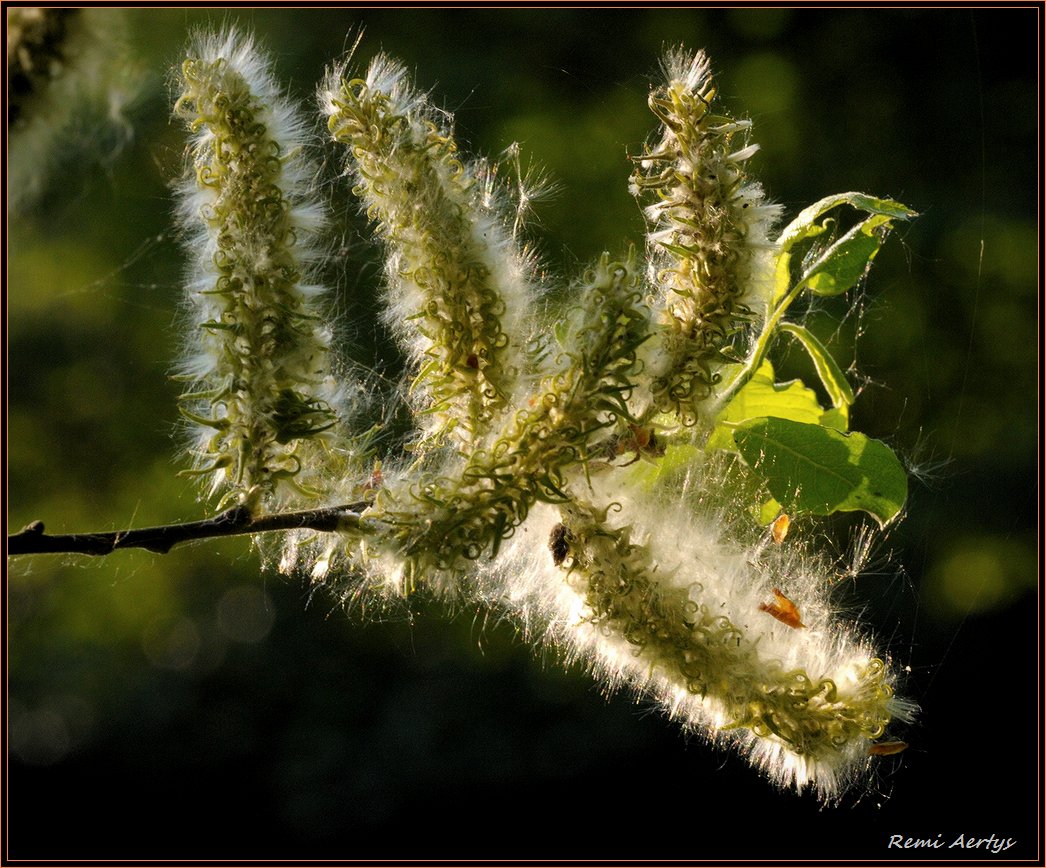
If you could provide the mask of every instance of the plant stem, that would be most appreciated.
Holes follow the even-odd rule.
[[[742,368],[734,379],[718,397],[716,402],[718,409],[723,406],[744,386],[761,365],[769,348],[769,344],[779,322],[792,303],[805,286],[805,281],[800,280],[780,302],[766,322],[748,362]]]
[[[139,548],[162,554],[167,554],[174,545],[201,539],[301,529],[309,529],[321,532],[334,532],[355,524],[361,511],[370,504],[364,502],[312,510],[255,516],[244,506],[234,507],[208,519],[192,522],[109,532],[51,535],[45,533],[43,521],[32,522],[19,532],[8,536],[8,556],[50,553],[75,553],[99,556],[107,555],[118,549]]]

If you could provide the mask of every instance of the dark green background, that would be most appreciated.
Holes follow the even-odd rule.
[[[70,130],[41,199],[9,223],[9,529],[41,517],[53,532],[140,526],[205,515],[190,483],[178,478],[176,388],[166,377],[179,353],[182,256],[171,222],[170,182],[179,172],[185,140],[170,116],[167,82],[191,25],[235,21],[251,28],[274,53],[279,74],[302,99],[364,24],[361,62],[381,47],[405,61],[455,116],[463,146],[494,155],[515,141],[560,184],[560,195],[540,208],[534,232],[551,272],[568,276],[597,253],[639,239],[643,224],[627,189],[630,160],[654,124],[644,102],[663,45],[681,43],[710,51],[727,107],[752,117],[762,150],[750,165],[790,215],[824,195],[852,189],[900,199],[923,214],[893,237],[876,263],[857,318],[828,303],[810,321],[848,362],[847,338],[859,327],[858,369],[865,378],[853,427],[887,441],[917,469],[907,519],[879,548],[868,575],[840,589],[842,603],[876,630],[897,660],[912,667],[905,691],[924,707],[905,754],[881,762],[873,791],[822,811],[813,798],[773,792],[744,762],[685,738],[658,714],[618,696],[607,702],[587,676],[535,657],[511,631],[469,611],[451,618],[418,603],[411,618],[369,623],[303,583],[263,571],[245,541],[202,545],[161,556],[126,551],[100,561],[66,557],[25,558],[11,562],[8,611],[11,857],[178,858],[895,858],[888,836],[1008,836],[1020,842],[1002,858],[1035,854],[1036,573],[1037,163],[1036,41],[1041,10],[562,10],[143,10],[126,12],[135,51],[148,74],[131,116],[135,138],[118,156],[98,152],[88,126]],[[330,274],[351,356],[395,370],[373,318],[379,264],[363,222],[332,184],[336,229]],[[844,527],[828,548],[846,549]]]

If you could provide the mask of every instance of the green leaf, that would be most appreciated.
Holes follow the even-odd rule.
[[[773,417],[820,425],[824,412],[815,393],[798,380],[782,383],[774,383],[775,371],[768,360],[764,360],[760,367],[717,416],[716,425],[705,445],[707,452],[716,449],[736,450],[733,432],[737,424],[753,418]]]
[[[687,444],[673,444],[668,446],[663,456],[655,462],[640,461],[625,470],[627,483],[639,489],[650,491],[659,485],[680,478],[693,468],[701,465],[705,456],[703,451],[697,447]]]
[[[782,252],[778,254],[775,269],[775,281],[774,288],[770,304],[770,311],[774,310],[778,304],[787,294],[791,286],[791,275],[790,266],[791,254],[787,252]]]
[[[781,505],[775,498],[771,498],[758,506],[754,511],[754,516],[759,525],[765,527],[769,526],[778,516],[782,511]]]
[[[806,267],[799,283],[818,295],[827,296],[839,295],[854,286],[866,273],[890,227],[890,218],[883,215],[873,215],[855,226],[829,247],[816,253],[810,265]]]
[[[845,434],[817,425],[776,418],[749,419],[738,425],[733,434],[737,447],[748,466],[764,478],[771,493],[789,513],[806,512],[820,515],[864,510],[884,526],[899,514],[907,497],[907,475],[896,455],[883,443],[858,433]]]
[[[880,215],[890,219],[907,220],[917,216],[916,212],[896,201],[877,198],[862,193],[850,192],[826,197],[804,209],[782,232],[778,242],[782,250],[787,252],[795,243],[820,233],[824,227],[816,222],[820,216],[841,205],[847,204],[873,215]]]
[[[846,430],[846,424],[848,420],[848,410],[855,400],[853,391],[844,374],[833,357],[816,336],[803,326],[789,322],[783,322],[778,326],[781,330],[796,339],[808,353],[837,413],[844,422],[842,430]]]
[[[849,418],[848,407],[844,407],[838,408],[830,408],[823,413],[819,422],[821,426],[833,429],[844,433],[848,431],[849,423]]]

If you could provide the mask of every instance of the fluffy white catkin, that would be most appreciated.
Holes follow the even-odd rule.
[[[650,93],[649,107],[662,122],[659,139],[639,157],[630,188],[645,205],[644,211],[650,227],[647,242],[657,335],[645,351],[654,404],[662,412],[677,414],[684,424],[692,425],[708,417],[724,362],[735,361],[749,351],[744,340],[764,316],[773,286],[772,230],[781,213],[780,206],[766,203],[761,185],[747,176],[744,164],[759,148],[746,142],[752,124],[713,111],[715,92],[708,59],[702,51],[692,55],[677,48],[668,52],[662,64],[666,82]]]
[[[658,140],[638,158],[632,190],[648,203],[647,258],[602,256],[581,278],[555,335],[528,358],[525,323],[533,304],[525,263],[490,203],[492,187],[481,165],[461,162],[451,136],[451,121],[411,85],[402,66],[380,55],[362,78],[350,78],[338,67],[319,90],[332,138],[346,147],[355,191],[385,244],[388,315],[415,365],[414,406],[419,433],[408,458],[391,457],[368,487],[368,507],[346,526],[342,547],[311,548],[296,536],[286,548],[285,569],[300,563],[356,601],[405,595],[421,588],[456,605],[489,607],[515,621],[527,637],[588,668],[606,687],[655,703],[686,729],[739,750],[776,783],[832,799],[870,770],[870,748],[894,720],[910,720],[914,707],[895,696],[896,676],[887,658],[833,609],[830,566],[800,545],[774,545],[770,532],[752,526],[745,506],[729,508],[730,462],[701,448],[716,414],[717,385],[726,366],[748,355],[773,293],[773,226],[780,213],[746,175],[748,122],[715,114],[707,58],[673,50],[665,60],[666,83],[652,93],[650,105],[663,124]],[[685,472],[645,472],[667,454],[660,436],[690,458]],[[629,470],[619,457],[630,449],[647,462]]]
[[[486,162],[464,162],[454,141],[451,115],[436,109],[411,83],[403,66],[381,54],[372,61],[364,78],[347,79],[344,66],[331,70],[318,95],[333,139],[346,146],[354,188],[387,248],[387,319],[411,358],[416,374],[412,389],[421,437],[413,447],[417,455],[455,430],[454,440],[467,449],[498,413],[518,398],[519,377],[525,364],[521,339],[531,318],[533,289],[524,271],[525,262],[497,206]]]
[[[306,126],[296,109],[282,95],[272,76],[269,61],[248,36],[229,30],[215,35],[201,34],[192,43],[182,68],[175,111],[191,132],[188,169],[181,187],[180,213],[193,256],[188,288],[196,335],[183,366],[183,378],[191,384],[182,398],[184,415],[197,427],[195,453],[198,472],[210,476],[212,492],[224,494],[223,501],[272,508],[321,484],[325,465],[323,434],[336,426],[339,391],[331,373],[330,332],[320,319],[317,298],[324,290],[311,281],[312,270],[322,251],[314,240],[326,217],[311,188],[314,169],[304,157]]]
[[[832,799],[870,770],[869,748],[893,719],[910,720],[913,707],[894,696],[894,674],[868,641],[836,616],[827,591],[831,575],[824,561],[755,537],[744,545],[720,513],[684,510],[678,500],[657,498],[617,484],[609,491],[588,491],[588,497],[608,505],[599,509],[580,497],[567,506],[539,506],[496,559],[481,568],[487,602],[521,623],[530,640],[545,644],[588,669],[611,691],[623,690],[644,701],[654,700],[673,719],[711,742],[737,747],[774,782]],[[802,613],[799,627],[775,618],[775,589]]]

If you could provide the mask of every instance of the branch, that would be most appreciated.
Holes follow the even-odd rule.
[[[193,522],[111,532],[53,535],[45,534],[43,521],[34,521],[17,533],[8,536],[8,555],[55,553],[76,553],[100,556],[109,554],[117,549],[140,548],[165,555],[176,545],[193,540],[299,529],[309,529],[322,532],[335,532],[359,519],[359,512],[370,505],[366,502],[352,504],[304,511],[253,516],[248,508],[239,506],[227,510],[212,518]]]

